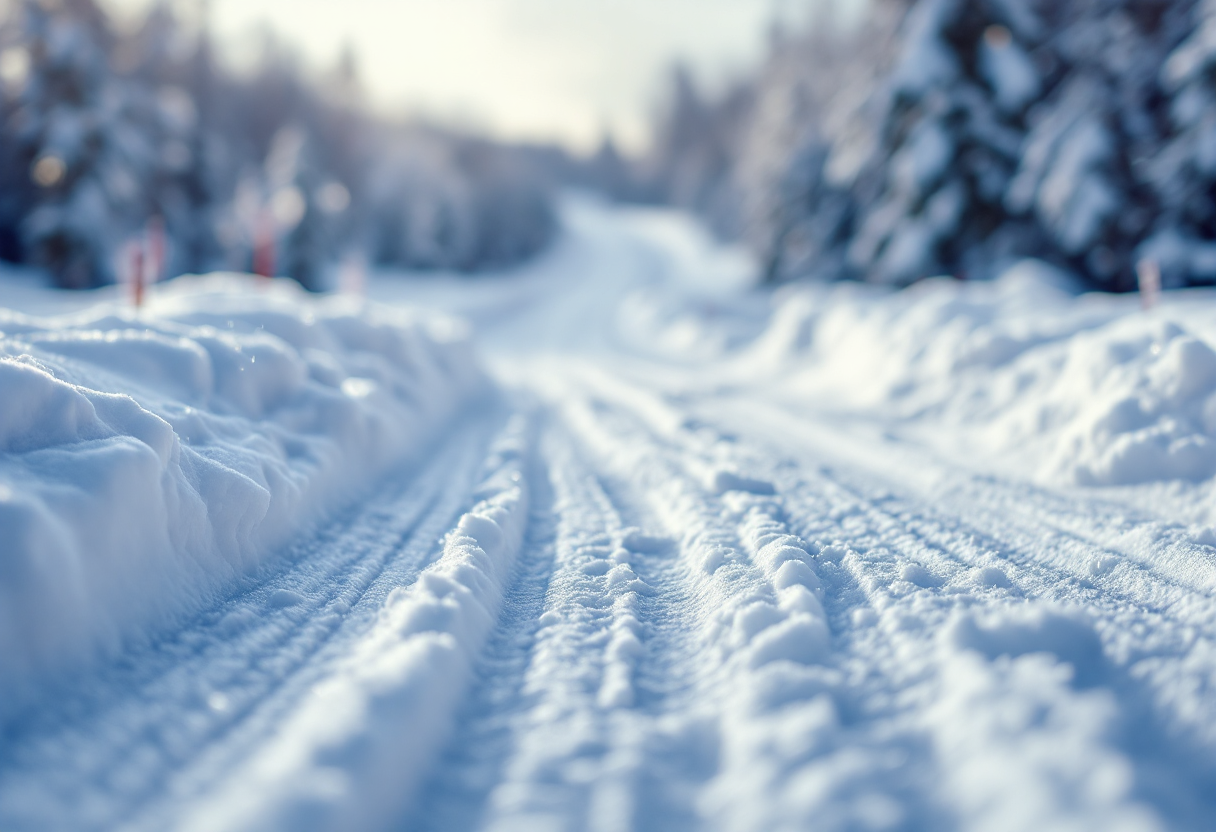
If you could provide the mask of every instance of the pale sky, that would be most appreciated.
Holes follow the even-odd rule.
[[[377,106],[396,111],[409,110],[462,120],[504,137],[563,141],[583,149],[594,146],[606,125],[622,143],[635,148],[645,141],[647,117],[654,107],[666,69],[677,56],[687,60],[703,75],[721,79],[755,61],[762,52],[768,26],[773,19],[801,16],[808,0],[211,0],[213,28],[224,42],[237,51],[253,42],[252,34],[266,22],[318,66],[333,65],[346,42],[355,47],[363,80]],[[150,0],[109,0],[108,5],[122,9],[144,8]]]

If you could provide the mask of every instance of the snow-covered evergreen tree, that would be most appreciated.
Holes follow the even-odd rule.
[[[0,125],[4,125],[0,130],[0,259],[16,262],[23,260],[22,224],[28,207],[33,201],[35,187],[30,177],[25,154],[11,128],[28,78],[30,54],[18,28],[11,23],[0,27]]]
[[[862,27],[848,36],[817,19],[807,31],[774,37],[768,59],[750,82],[741,140],[724,143],[726,159],[705,167],[714,173],[691,178],[701,189],[724,168],[743,215],[735,234],[748,240],[761,256],[772,281],[799,276],[853,277],[901,285],[936,273],[982,278],[1012,259],[1031,255],[1060,263],[1105,289],[1133,288],[1138,261],[1149,259],[1159,264],[1168,284],[1216,281],[1216,46],[1216,0],[918,0],[875,0]],[[664,124],[688,122],[691,137],[706,133],[731,107],[725,98],[708,102],[687,92],[677,96]],[[718,214],[703,196],[691,202],[719,229]]]
[[[1017,165],[1024,137],[1026,111],[1043,90],[1044,75],[1033,57],[1046,39],[1046,23],[1031,3],[997,0],[922,0],[909,13],[902,36],[902,54],[877,102],[881,116],[875,160],[856,182],[854,191],[861,204],[859,221],[848,252],[851,265],[868,279],[901,285],[936,273],[975,274],[995,258],[1021,250],[1030,230],[1010,219],[1002,201]]]
[[[95,285],[113,279],[115,246],[138,225],[144,215],[149,169],[155,150],[133,111],[139,104],[124,83],[110,72],[107,54],[110,36],[103,15],[91,0],[67,0],[51,9],[30,1],[21,6],[21,29],[30,58],[30,70],[11,123],[21,162],[38,188],[35,200],[21,225],[25,251],[32,260],[47,267],[58,283],[69,288]]]
[[[1159,208],[1152,235],[1140,246],[1136,256],[1155,261],[1167,286],[1216,282],[1216,1],[1204,0],[1188,15],[1171,5],[1162,19],[1163,41],[1172,46],[1156,77],[1165,98],[1165,140],[1153,156],[1144,160],[1141,166],[1147,173]]]
[[[389,154],[378,161],[369,178],[369,192],[372,203],[371,248],[373,260],[381,265],[420,269],[455,269],[465,259],[473,237],[472,216],[464,183],[457,172],[449,150],[429,135],[414,134],[400,137]]]
[[[1016,217],[1031,216],[1045,238],[1036,254],[1053,254],[1099,285],[1117,290],[1135,286],[1135,249],[1147,233],[1160,204],[1150,187],[1152,165],[1162,143],[1158,78],[1162,63],[1189,19],[1188,2],[1165,3],[1160,0],[1082,0],[1065,6],[1055,23],[1049,57],[1058,80],[1033,110],[1019,168],[1006,196],[1006,207]]]
[[[536,253],[551,240],[557,226],[550,197],[543,181],[531,176],[516,155],[485,142],[457,138],[434,130],[410,129],[395,132],[389,150],[370,171],[366,188],[371,216],[370,229],[372,259],[383,266],[428,270],[474,271],[506,265]]]
[[[501,148],[488,141],[467,139],[457,143],[457,160],[461,174],[475,186],[469,189],[473,217],[474,239],[463,269],[503,267],[525,259],[543,248],[553,236],[557,224],[548,190],[539,180],[537,172],[513,154],[504,153]]]
[[[657,127],[649,167],[665,200],[671,204],[700,211],[715,230],[725,234],[736,233],[741,224],[740,199],[732,173],[734,162],[740,155],[741,140],[751,110],[752,88],[749,83],[731,86],[720,99],[714,100],[704,95],[688,67],[677,64],[672,70],[666,107]]]
[[[279,215],[299,214],[279,227],[278,266],[312,288],[321,287],[326,270],[372,236],[355,232],[361,226],[394,228],[386,246],[400,248],[388,260],[416,266],[470,270],[500,265],[531,255],[551,239],[555,226],[548,184],[528,178],[529,153],[471,140],[453,132],[406,127],[373,115],[362,101],[353,54],[348,50],[335,73],[318,77],[269,35],[254,71],[238,75],[223,71],[212,62],[205,20],[190,26],[162,2],[134,25],[113,31],[96,0],[17,0],[14,12],[0,21],[0,257],[44,265],[62,286],[88,286],[117,279],[116,251],[158,217],[169,233],[169,273],[227,267],[248,269],[258,218],[276,206]],[[286,129],[303,137],[301,156],[287,180],[276,181],[263,166]],[[400,162],[416,152],[403,135],[428,133],[437,167]]]
[[[752,104],[731,174],[740,199],[740,234],[761,254],[766,280],[776,282],[799,276],[839,277],[846,273],[845,249],[852,230],[856,207],[851,188],[863,162],[873,156],[874,142],[865,105],[877,80],[888,68],[894,24],[898,19],[886,6],[875,9],[860,25],[843,22],[831,5],[821,8],[805,31],[789,34],[775,28],[770,34],[770,52],[755,82]]]
[[[128,75],[138,87],[142,106],[139,115],[156,146],[149,196],[151,212],[163,217],[174,246],[168,266],[172,273],[205,271],[222,263],[222,246],[217,234],[217,210],[222,201],[219,197],[233,190],[234,180],[222,141],[214,132],[212,106],[214,75],[207,32],[189,29],[167,4],[160,3],[153,8],[119,50],[133,66]]]
[[[348,201],[330,196],[333,188],[345,188],[340,183],[327,178],[310,140],[309,133],[296,124],[280,129],[273,142],[265,166],[270,214],[276,223],[281,253],[278,272],[293,278],[306,288],[315,291],[327,288],[327,273],[340,254],[336,245],[337,222]]]

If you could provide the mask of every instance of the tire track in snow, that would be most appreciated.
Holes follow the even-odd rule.
[[[1210,816],[1211,765],[1201,760],[1206,741],[1167,736],[1165,717],[1203,699],[1204,660],[1185,666],[1207,637],[1203,592],[1121,556],[1055,502],[1008,517],[996,482],[972,500],[961,481],[924,493],[855,461],[825,469],[813,446],[769,427],[723,431],[621,381],[565,372],[537,382],[551,410],[535,429],[513,427],[507,449],[485,453],[491,418],[453,434],[407,494],[377,497],[298,549],[297,564],[226,603],[132,669],[117,669],[52,738],[30,726],[0,757],[0,820],[23,821],[20,773],[27,768],[48,784],[61,764],[60,816],[15,829],[333,829],[389,826],[423,832],[469,829],[746,830],[799,823],[819,829],[1022,828],[1069,816],[1119,829],[1185,828]],[[1045,600],[1088,604],[1093,619],[1021,616],[1018,609]],[[1177,643],[1142,676],[1129,663],[1152,632]],[[439,562],[434,541],[472,500],[486,500],[443,544]],[[1170,677],[1194,686],[1171,703],[1158,695]],[[1070,678],[1063,663],[1074,658],[1084,678]],[[160,712],[137,713],[148,702],[171,703]],[[327,718],[342,728],[332,737],[320,727]],[[1086,564],[1118,558],[1097,573]],[[999,766],[1004,779],[977,776]],[[490,478],[472,489],[478,467]]]
[[[550,425],[542,444],[552,483],[551,514],[535,517],[534,550],[527,555],[517,590],[531,600],[523,615],[508,615],[483,664],[484,680],[464,710],[467,719],[434,779],[435,797],[409,825],[410,829],[683,829],[690,823],[668,788],[679,773],[668,772],[661,787],[649,788],[643,769],[688,757],[671,749],[672,738],[663,731],[669,693],[662,682],[666,674],[649,667],[656,655],[670,671],[674,652],[665,639],[684,599],[666,597],[673,589],[642,580],[646,551],[670,546],[632,530],[560,425]]]
[[[286,711],[341,654],[343,645],[372,623],[377,607],[391,588],[411,581],[467,498],[472,476],[480,464],[491,418],[460,426],[414,477],[384,484],[371,500],[347,510],[313,536],[288,549],[280,560],[283,570],[225,600],[174,635],[134,653],[91,684],[90,689],[6,739],[0,767],[0,827],[54,829],[169,828],[176,802],[205,790],[231,762],[256,747]],[[57,807],[59,815],[46,816],[49,807]]]
[[[824,625],[814,547],[797,538],[786,524],[783,498],[736,453],[738,449],[649,391],[599,373],[567,377],[584,399],[568,394],[566,407],[591,445],[601,445],[601,456],[616,460],[621,478],[636,485],[682,542],[682,550],[719,613],[700,635],[722,673],[716,684],[705,687],[702,698],[713,703],[711,719],[720,745],[714,776],[706,780],[698,804],[702,828],[741,829],[770,828],[796,817],[823,829],[881,828],[893,824],[910,828],[951,828],[944,811],[929,798],[931,781],[925,770],[901,764],[914,755],[926,756],[921,737],[874,738],[849,726],[850,697]]]
[[[636,414],[624,403],[563,386],[550,392],[572,430],[629,498],[648,506],[655,524],[680,542],[670,558],[684,566],[690,596],[702,615],[692,625],[700,669],[690,689],[694,712],[682,725],[712,757],[690,804],[698,828],[744,829],[765,828],[795,816],[826,828],[854,828],[889,822],[892,808],[868,783],[875,774],[890,774],[899,765],[885,747],[871,753],[851,742],[831,693],[841,687],[815,589],[812,555],[783,524],[779,499],[764,482],[721,467],[716,456],[680,449],[673,433],[653,430],[653,413]],[[937,807],[908,800],[899,809],[908,823],[944,828]],[[791,742],[790,725],[800,725],[798,742]],[[818,766],[805,766],[808,755]],[[915,795],[915,782],[905,790]]]
[[[943,814],[951,804],[973,823],[988,807],[964,800],[961,806],[934,787],[936,777],[925,775],[932,767],[924,766],[920,777],[906,775],[893,770],[915,768],[902,765],[899,760],[920,758],[931,762],[942,750],[942,742],[970,743],[967,731],[954,730],[960,721],[950,719],[947,711],[933,708],[927,699],[916,704],[918,719],[932,723],[927,733],[924,726],[904,718],[896,736],[876,740],[876,735],[898,723],[908,712],[906,705],[894,711],[885,700],[922,696],[929,690],[935,697],[969,689],[965,679],[953,679],[957,684],[937,684],[948,673],[957,677],[963,660],[954,656],[940,657],[941,639],[924,636],[951,623],[951,616],[967,609],[973,604],[964,592],[957,599],[949,596],[959,592],[956,579],[961,572],[972,579],[969,591],[990,583],[987,592],[1004,592],[1000,584],[1012,584],[1016,594],[1018,587],[1006,577],[976,563],[972,555],[988,555],[975,547],[975,532],[967,535],[971,552],[960,552],[957,540],[939,548],[923,538],[926,533],[942,534],[942,528],[933,529],[935,512],[917,507],[912,518],[885,514],[860,497],[819,506],[812,528],[825,545],[819,546],[825,568],[831,569],[842,557],[847,561],[846,569],[853,577],[831,588],[845,595],[856,585],[874,584],[870,596],[885,613],[880,622],[890,631],[882,633],[879,644],[867,645],[869,661],[849,662],[850,645],[846,641],[841,668],[861,678],[875,673],[875,664],[883,664],[880,684],[862,685],[856,689],[838,688],[843,713],[853,709],[852,718],[862,723],[841,752],[863,773],[856,758],[872,750],[872,778],[883,783],[887,794],[865,796],[863,790],[856,801],[862,812],[851,819],[834,819],[820,811],[818,822],[828,828],[837,825],[846,828],[861,820],[879,825],[908,823],[912,817],[933,818],[931,825],[940,828],[947,826]],[[1023,771],[1032,792],[1042,791],[1039,807],[1052,806],[1042,812],[1042,817],[1052,817],[1054,812],[1081,817],[1104,817],[1125,823],[1128,828],[1152,828],[1157,822],[1141,801],[1146,800],[1187,823],[1204,816],[1205,803],[1196,804],[1193,796],[1204,792],[1211,778],[1206,774],[1192,775],[1188,762],[1200,762],[1199,756],[1186,750],[1164,748],[1147,754],[1143,747],[1134,748],[1122,732],[1148,711],[1147,698],[1128,675],[1107,666],[1104,689],[1097,694],[1055,680],[1053,694],[1045,700],[1055,714],[1102,714],[1086,722],[1085,718],[1072,719],[1074,741],[1084,745],[1094,771],[1088,771],[1085,760],[1055,772],[1056,777],[1083,792],[1094,787],[1106,793],[1085,798],[1089,804],[1051,793],[1051,766],[1023,757]],[[737,443],[715,441],[712,431],[699,431],[694,422],[644,391],[634,394],[623,384],[584,383],[580,386],[591,391],[592,401],[588,409],[600,416],[614,408],[633,410],[635,419],[662,437],[661,445],[675,453],[684,469],[718,490],[747,492],[750,485],[766,483],[746,476],[746,461],[740,463]],[[1012,633],[1021,638],[1038,626],[1041,631],[1029,633],[1030,646],[1020,649],[1022,653],[1054,648],[1062,660],[1077,660],[1083,674],[1090,658],[1085,651],[1096,652],[1098,662],[1106,665],[1095,631],[1089,623],[1049,616],[1046,620],[996,628],[995,634],[981,627],[972,633],[971,643],[954,648],[954,653],[997,650],[993,645]],[[1058,597],[1076,600],[1070,591],[1084,587],[1085,576],[1060,572],[1059,567],[1070,562],[1067,554],[1059,558],[1063,563],[1041,564],[1031,555],[1026,568],[1014,573],[1018,582],[1038,578],[1020,590],[1024,598]],[[895,529],[914,544],[894,547],[898,557],[892,558],[890,549],[876,561],[846,547],[833,547],[829,542],[859,535],[868,538],[861,551],[874,551],[875,530]],[[987,676],[988,695],[995,699],[1012,696],[1011,702],[1021,701],[1026,691],[1019,694],[1009,687],[1028,683],[1024,678]],[[977,701],[964,698],[954,704],[960,712],[969,709],[976,736],[984,732],[983,719],[991,719],[991,710],[983,706],[983,695]],[[1126,600],[1116,588],[1106,586],[1107,594],[1088,592],[1110,610],[1118,610]],[[839,783],[833,800],[824,801],[817,809],[838,810],[856,784]],[[1164,770],[1173,769],[1183,774],[1180,785],[1162,783],[1167,779],[1151,769],[1161,763],[1152,757],[1165,758]],[[1008,750],[1011,734],[987,727],[993,748]],[[956,777],[987,759],[983,754],[964,765],[939,773],[944,777]],[[859,624],[862,631],[870,629],[862,622],[837,617],[838,628],[844,632]],[[881,720],[879,712],[864,705],[867,698],[898,718]],[[779,473],[784,466],[770,458],[754,467]],[[1055,645],[1063,633],[1063,639],[1080,638],[1081,646]],[[926,610],[916,609],[931,597],[928,607],[941,606],[925,619]],[[798,816],[797,806],[789,806],[789,811],[776,813],[776,817]],[[1032,741],[1020,743],[1020,752],[1033,745],[1035,732],[1026,730]],[[893,582],[904,586],[893,595],[883,588]],[[815,777],[814,765],[806,765],[800,774]],[[962,539],[967,529],[953,529],[949,536]],[[901,652],[917,658],[914,662],[901,661]],[[955,794],[965,794],[969,789],[956,783]],[[911,599],[911,606],[900,597],[911,594],[918,596]],[[774,506],[771,516],[780,516],[780,506]],[[998,552],[1008,546],[994,541]],[[989,669],[982,665],[975,673],[984,674]],[[1139,767],[1134,778],[1128,773],[1132,767]],[[935,680],[933,685],[925,685],[925,676]],[[888,662],[872,661],[887,654]],[[829,490],[835,487],[830,481],[822,482]],[[835,765],[836,773],[850,766]],[[1103,620],[1097,621],[1097,631],[1102,631]],[[1034,820],[1034,811],[1023,819]],[[635,467],[642,467],[638,459],[633,460]],[[967,755],[955,750],[960,759]],[[859,707],[849,700],[860,700]],[[941,803],[933,799],[936,791]],[[1106,787],[1095,786],[1101,780]],[[630,408],[632,398],[637,407]]]
[[[403,820],[405,830],[443,830],[447,832],[479,828],[489,792],[501,780],[503,763],[518,739],[518,720],[529,702],[522,690],[553,569],[556,528],[553,491],[547,467],[541,460],[534,460],[529,475],[532,504],[518,571],[505,600],[502,616],[478,666],[475,684],[457,718],[457,730],[424,789],[418,810]]]
[[[516,829],[552,819],[553,796],[544,786],[554,773],[568,771],[566,804],[576,809],[562,812],[557,828],[601,830],[649,829],[682,830],[695,825],[694,788],[709,772],[702,761],[713,752],[684,717],[702,667],[694,632],[701,605],[674,555],[675,541],[637,528],[655,529],[649,517],[598,469],[563,420],[555,414],[550,435],[554,482],[560,508],[558,561],[563,568],[553,581],[546,616],[530,684],[542,698],[509,766],[510,778],[493,795],[489,829]],[[561,712],[560,726],[548,726],[546,712]],[[553,696],[552,679],[564,679],[564,693]],[[571,745],[561,736],[579,738]]]
[[[545,434],[544,448],[554,492],[552,573],[525,568],[530,596],[538,580],[548,585],[535,631],[511,617],[496,642],[508,657],[492,651],[486,659],[487,678],[465,712],[470,717],[433,780],[443,786],[410,829],[682,829],[702,828],[724,809],[735,813],[725,828],[753,827],[761,808],[714,799],[755,762],[756,748],[745,749],[754,721],[738,719],[740,709],[773,710],[763,699],[773,678],[799,674],[779,666],[815,664],[799,637],[813,633],[812,654],[827,649],[821,608],[806,584],[814,581],[801,551],[803,573],[790,566],[795,540],[782,530],[740,555],[740,519],[702,489],[702,476],[690,476],[664,442],[631,415],[563,389]],[[721,767],[724,737],[736,752],[725,773]],[[755,553],[776,539],[768,561]],[[480,781],[471,784],[461,778],[478,769]],[[495,743],[478,742],[497,733]],[[496,699],[509,713],[496,712]],[[506,666],[505,678],[492,671]]]
[[[530,486],[526,473],[532,452],[532,419],[526,414],[515,414],[493,442],[483,463],[481,484],[473,491],[474,504],[443,539],[440,556],[425,568],[412,584],[395,587],[376,611],[373,625],[351,642],[324,678],[319,680],[263,741],[206,794],[180,808],[177,828],[184,832],[285,829],[295,832],[385,828],[410,808],[454,725],[455,711],[471,683],[473,667],[497,621],[523,540],[529,510]]]
[[[991,718],[1003,696],[1027,682],[1032,671],[1002,668],[1002,661],[1027,664],[1019,657],[1040,651],[1077,666],[1078,680],[1039,682],[1056,693],[1040,701],[1048,714],[1071,714],[1075,742],[1089,745],[1091,773],[1059,762],[1053,776],[1083,792],[1101,773],[1106,779],[1107,802],[1085,806],[1065,798],[1042,798],[1064,813],[1092,819],[1107,814],[1134,828],[1154,828],[1157,821],[1143,807],[1147,802],[1176,829],[1192,826],[1210,816],[1216,775],[1210,762],[1211,741],[1195,741],[1211,723],[1180,728],[1173,717],[1187,711],[1192,720],[1213,706],[1199,699],[1171,709],[1160,694],[1176,686],[1191,692],[1208,688],[1207,661],[1188,662],[1188,652],[1212,654],[1194,629],[1207,629],[1193,614],[1209,606],[1206,594],[1127,560],[1098,541],[1059,529],[1057,522],[1067,509],[1045,492],[1014,484],[1007,489],[1030,503],[1010,515],[1002,483],[986,482],[978,495],[963,484],[930,490],[931,504],[916,496],[897,498],[870,482],[864,467],[835,465],[825,475],[786,477],[805,520],[804,535],[822,538],[848,577],[832,589],[842,601],[835,618],[853,617],[857,674],[887,680],[870,686],[869,698],[877,703],[898,690],[905,699],[926,698],[917,706],[930,718],[937,713],[937,737],[969,748],[972,740],[953,729],[958,722],[927,702],[934,697],[964,696],[951,706],[975,719]],[[1018,607],[1044,600],[1088,608],[1084,619],[1019,619]],[[1007,621],[985,624],[965,611],[987,597],[988,615],[1008,609]],[[1011,734],[991,735],[989,747],[1010,757]],[[1027,780],[1051,771],[1053,766],[1030,760]],[[945,629],[959,643],[943,652],[943,640],[930,634]],[[786,417],[769,425],[787,425],[786,437],[805,431]],[[1152,656],[1156,668],[1135,667],[1136,654]],[[942,757],[967,759],[961,747],[942,749]],[[996,581],[985,580],[995,561],[1005,567]],[[1023,750],[1034,742],[1035,730],[1024,725]],[[957,777],[974,759],[943,773]],[[971,661],[985,652],[995,664]],[[937,688],[922,677],[947,679]],[[845,522],[828,524],[823,518],[835,515]],[[971,623],[957,627],[960,611]],[[1051,792],[1049,785],[1039,780],[1040,792]],[[803,457],[801,472],[815,459]],[[967,689],[980,699],[965,700]],[[1024,689],[1019,697],[1036,699]],[[1185,671],[1190,663],[1198,678]]]
[[[1197,693],[1211,686],[1210,661],[1190,662],[1191,655],[1212,654],[1209,624],[1193,615],[1211,605],[1183,584],[1168,583],[1094,540],[1055,530],[1028,510],[1007,516],[970,508],[969,502],[949,500],[944,508],[952,514],[936,517],[931,509],[919,508],[922,518],[913,532],[922,536],[929,550],[956,551],[963,538],[991,552],[999,552],[1012,566],[1010,585],[1023,600],[1085,607],[1083,638],[1094,646],[1088,659],[1048,640],[1039,645],[1080,666],[1088,662],[1095,667],[1081,669],[1082,687],[1101,686],[1112,699],[1105,740],[1135,769],[1133,791],[1160,811],[1175,829],[1193,826],[1216,810],[1212,800],[1195,798],[1216,793],[1216,770],[1211,761],[1213,704],[1210,698]],[[1174,707],[1165,706],[1164,697],[1176,699]],[[1153,657],[1137,667],[1138,656]],[[1113,563],[1098,571],[1089,565]]]

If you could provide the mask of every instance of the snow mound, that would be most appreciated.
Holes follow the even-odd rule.
[[[0,663],[0,718],[23,706],[45,681],[195,609],[266,563],[278,546],[320,516],[349,501],[372,479],[422,451],[444,421],[484,383],[460,327],[347,300],[316,300],[281,283],[253,293],[243,279],[218,276],[174,283],[141,316],[115,307],[71,317],[35,318],[0,309]]]
[[[1216,307],[1216,293],[1193,289],[1167,297],[1160,308],[1143,311],[1136,296],[1075,295],[1067,276],[1038,261],[1022,261],[991,283],[962,283],[944,278],[926,281],[900,293],[854,285],[801,288],[782,297],[767,330],[740,362],[740,368],[765,363],[783,373],[793,372],[792,389],[824,408],[866,413],[921,428],[930,440],[969,455],[984,454],[1017,464],[1038,481],[1108,487],[1166,480],[1201,481],[1216,475]]]
[[[1016,426],[1023,429],[1048,418],[1053,407],[1067,419],[1055,444],[1054,468],[1083,485],[1126,484],[1159,479],[1204,480],[1216,473],[1216,351],[1205,341],[1166,321],[1147,330],[1138,322],[1121,322],[1077,337],[1057,378],[1043,380],[1047,400]]]

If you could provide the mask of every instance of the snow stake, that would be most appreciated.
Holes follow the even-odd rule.
[[[1153,259],[1143,259],[1137,263],[1136,271],[1141,304],[1142,309],[1147,311],[1155,306],[1158,302],[1161,289],[1161,273],[1158,264]]]
[[[253,258],[253,269],[254,273],[267,280],[273,277],[276,257],[274,224],[267,212],[263,212],[259,219],[255,231]]]
[[[142,245],[137,241],[129,245],[128,260],[128,278],[132,288],[132,299],[134,307],[138,310],[142,307],[144,298],[144,287],[145,253]]]

